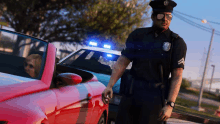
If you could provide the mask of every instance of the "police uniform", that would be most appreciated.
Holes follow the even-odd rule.
[[[132,84],[130,88],[130,93],[123,95],[119,106],[118,114],[116,120],[116,124],[161,124],[163,123],[156,120],[159,118],[159,113],[162,108],[162,101],[161,97],[162,95],[162,91],[160,86],[161,82],[160,64],[163,68],[163,77],[165,81],[168,80],[171,71],[176,68],[183,68],[184,70],[184,65],[187,47],[185,42],[181,37],[174,33],[169,29],[159,34],[157,32],[153,27],[149,28],[140,28],[133,31],[129,36],[126,42],[126,48],[120,53],[124,56],[133,62],[130,72],[132,76]],[[175,7],[175,2],[168,0],[162,0],[162,2],[154,1],[149,4],[153,7],[153,11],[172,11],[172,7]]]

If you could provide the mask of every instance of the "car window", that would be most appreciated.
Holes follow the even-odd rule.
[[[88,59],[92,59],[90,58],[94,55],[94,51],[91,51],[86,57],[85,59],[90,60]]]
[[[13,32],[12,32],[5,30],[0,29],[0,57],[5,59],[1,59],[0,64],[0,72],[16,75],[25,77],[36,78],[40,78],[43,71],[43,67],[44,67],[46,53],[47,47],[47,43],[38,39],[37,39],[27,36]]]
[[[79,51],[78,51],[66,60],[65,61],[63,64],[65,64],[69,65],[74,61],[81,55],[85,52],[85,50],[81,50]]]
[[[88,50],[82,50],[78,52],[77,52],[70,57],[65,60],[60,64],[67,65],[74,67],[78,67],[79,68],[88,70],[100,73],[111,74],[111,73],[113,66],[116,62],[119,57],[119,55],[102,52],[98,51]],[[131,67],[132,63],[131,62],[127,68],[128,70],[132,68]],[[72,59],[76,57],[74,56],[79,56],[75,59]],[[85,52],[80,52],[83,51]]]

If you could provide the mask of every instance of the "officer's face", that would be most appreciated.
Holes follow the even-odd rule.
[[[162,12],[156,15],[152,16],[153,24],[155,26],[162,29],[168,29],[170,25],[172,18],[171,12]]]

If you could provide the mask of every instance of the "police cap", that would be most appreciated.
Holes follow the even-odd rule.
[[[155,0],[150,2],[150,6],[152,7],[154,13],[155,12],[173,12],[173,8],[177,5],[174,1],[170,0]]]

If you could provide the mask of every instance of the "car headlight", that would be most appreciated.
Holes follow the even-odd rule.
[[[119,105],[119,104],[121,100],[121,98],[122,96],[114,94],[112,99],[110,99],[109,103],[112,104]]]

